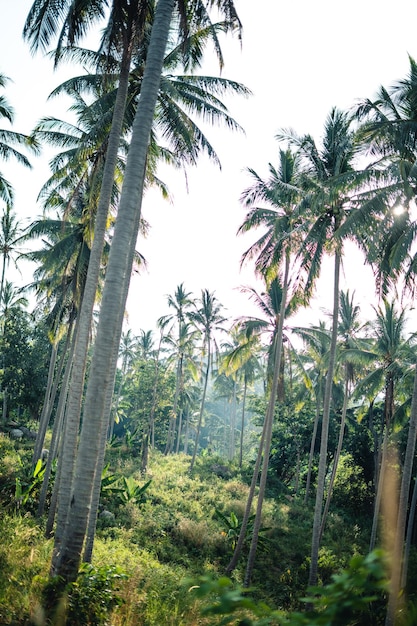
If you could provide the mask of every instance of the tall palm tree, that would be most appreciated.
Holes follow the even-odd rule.
[[[309,267],[307,286],[312,286],[319,270],[322,257],[327,250],[331,250],[334,261],[332,327],[328,369],[324,396],[318,476],[312,538],[312,544],[309,583],[313,586],[317,581],[317,570],[321,521],[324,491],[331,398],[336,356],[339,305],[339,280],[342,255],[342,241],[338,237],[338,231],[351,209],[352,202],[359,185],[359,178],[353,167],[353,160],[355,155],[354,134],[350,116],[334,107],[326,119],[323,136],[322,145],[318,146],[311,135],[300,137],[293,133],[284,133],[279,136],[286,139],[298,148],[303,159],[305,170],[306,195],[301,204],[311,209],[312,225],[304,241],[303,250],[304,258],[308,257]]]
[[[383,305],[376,309],[376,320],[371,325],[374,337],[374,344],[369,352],[369,356],[374,358],[374,364],[371,372],[361,380],[357,386],[356,393],[361,393],[362,388],[375,396],[377,392],[384,392],[384,405],[382,429],[384,433],[381,458],[375,498],[373,523],[371,532],[370,549],[374,548],[376,537],[386,464],[386,459],[390,430],[392,426],[395,409],[396,386],[403,376],[405,369],[413,359],[413,354],[409,342],[405,339],[406,308],[398,312],[394,303],[384,300]]]
[[[331,499],[335,479],[343,443],[347,410],[349,401],[352,393],[352,387],[355,380],[355,366],[365,364],[369,362],[369,341],[359,337],[358,334],[363,327],[359,322],[360,307],[354,304],[354,295],[351,296],[349,292],[341,291],[340,296],[340,318],[338,330],[339,339],[338,352],[338,360],[344,370],[344,380],[343,403],[341,415],[338,443],[334,456],[332,470],[328,484],[326,500],[322,516],[320,532],[320,541],[323,534]]]
[[[192,306],[191,293],[186,291],[182,282],[176,289],[174,295],[168,295],[168,306],[174,309],[175,313],[171,316],[167,316],[171,321],[174,317],[177,327],[176,346],[177,350],[176,369],[176,383],[174,401],[172,416],[170,420],[166,447],[165,453],[172,452],[175,440],[177,420],[181,421],[180,405],[181,401],[181,394],[183,390],[183,374],[186,343],[189,328],[186,322],[186,311]],[[180,425],[179,423],[178,436],[178,442],[180,435]]]
[[[195,309],[187,313],[191,321],[201,333],[202,337],[202,345],[201,356],[204,361],[203,365],[204,369],[202,376],[203,383],[202,394],[199,411],[193,453],[189,470],[191,473],[193,470],[199,444],[199,439],[205,406],[208,382],[209,380],[213,357],[213,345],[215,341],[214,333],[224,330],[223,325],[226,320],[221,313],[221,305],[214,294],[206,289],[202,291],[201,297],[196,304]]]
[[[233,375],[239,380],[243,381],[242,406],[240,433],[239,460],[239,467],[242,467],[245,418],[246,400],[248,388],[252,385],[262,369],[259,361],[260,345],[259,337],[255,336],[248,338],[245,333],[239,330],[238,326],[234,326],[231,330],[231,342],[221,344],[223,349],[219,371],[224,372],[228,375]]]
[[[160,0],[157,5],[151,34],[147,60],[141,91],[141,95],[132,128],[132,137],[126,167],[122,192],[107,271],[91,371],[87,387],[84,411],[83,427],[74,475],[74,497],[65,528],[65,538],[53,565],[53,570],[67,580],[75,578],[78,567],[88,516],[88,504],[91,499],[91,477],[97,469],[95,461],[99,455],[99,441],[90,448],[91,441],[103,426],[106,391],[112,374],[108,371],[114,343],[119,340],[122,326],[122,313],[127,295],[127,288],[140,219],[140,212],[144,183],[147,152],[159,87],[166,45],[175,4],[174,0]],[[223,11],[234,8],[229,0],[221,5]],[[197,6],[205,7],[198,1]]]
[[[382,291],[385,295],[389,288],[396,284],[399,276],[403,277],[405,286],[415,295],[414,279],[417,260],[413,247],[416,237],[417,223],[409,209],[417,194],[416,165],[417,105],[417,63],[410,55],[408,76],[387,87],[381,86],[375,99],[366,99],[359,103],[355,112],[362,123],[359,133],[364,152],[371,157],[382,171],[382,189],[377,188],[371,195],[367,210],[361,215],[365,224],[369,221],[369,213],[374,212],[382,216],[380,222],[381,226],[373,236],[378,242],[371,250],[375,250],[376,274],[379,279]],[[415,405],[413,401],[409,427],[409,434],[402,478],[399,505],[390,596],[386,624],[390,625],[394,623],[400,586],[405,584],[404,571],[401,578],[401,559],[410,484],[415,437]],[[401,209],[399,213],[395,210],[399,205]]]
[[[319,326],[306,328],[294,327],[290,330],[303,340],[305,348],[304,352],[301,356],[303,377],[306,389],[309,394],[313,390],[315,398],[315,416],[310,446],[304,501],[307,505],[310,491],[311,478],[317,434],[322,409],[324,390],[324,382],[326,378],[328,366],[329,351],[331,338],[329,331],[326,327],[324,321],[320,321]]]
[[[138,346],[138,338],[134,336],[130,327],[126,332],[121,334],[121,340],[119,348],[119,358],[121,358],[121,366],[119,386],[118,386],[113,402],[111,413],[108,438],[111,439],[113,434],[113,426],[118,416],[119,404],[122,392],[123,385],[129,365],[131,364],[135,356],[135,350]]]
[[[296,209],[301,193],[299,185],[299,160],[290,149],[279,151],[279,165],[277,169],[269,163],[270,177],[265,181],[253,170],[249,170],[254,184],[242,193],[242,202],[251,208],[238,232],[242,233],[260,227],[266,227],[266,231],[249,249],[243,256],[242,261],[255,258],[255,269],[266,281],[270,306],[269,314],[271,320],[272,340],[269,344],[268,372],[270,385],[268,406],[250,490],[240,534],[232,559],[226,571],[231,572],[236,565],[243,543],[261,461],[263,455],[262,470],[252,539],[245,577],[245,584],[249,584],[255,560],[267,476],[274,415],[279,383],[282,358],[284,320],[287,314],[295,308],[297,300],[296,292],[299,287],[296,279],[292,285],[294,264],[294,253],[302,240],[300,224],[302,223]],[[247,331],[252,332],[260,329],[259,320],[247,320]],[[266,313],[268,309],[252,289],[252,293]],[[267,208],[254,206],[259,201],[267,204]],[[298,272],[300,279],[303,272]]]
[[[91,325],[107,225],[107,217],[112,196],[115,172],[123,123],[129,77],[131,56],[140,30],[144,23],[149,7],[148,2],[132,3],[122,1],[113,3],[109,28],[104,31],[102,42],[102,50],[109,50],[114,46],[120,50],[119,42],[122,41],[121,67],[118,93],[113,111],[111,128],[105,153],[104,169],[101,181],[100,194],[94,226],[94,235],[77,333],[75,338],[76,342],[73,356],[74,366],[71,370],[71,378],[67,403],[67,421],[68,437],[75,443],[66,450],[68,461],[67,471],[63,472],[63,476],[67,476],[70,484],[73,471],[75,447],[78,430]],[[31,44],[33,50],[46,48],[62,26],[58,39],[56,58],[57,63],[63,45],[67,43],[71,45],[78,41],[84,34],[89,25],[102,17],[107,3],[91,1],[86,7],[83,3],[74,3],[68,0],[60,8],[46,0],[35,0],[29,13],[24,28],[24,36]],[[58,554],[61,537],[64,533],[70,499],[69,488],[66,496],[61,499],[60,507],[61,517],[55,538],[55,554]]]

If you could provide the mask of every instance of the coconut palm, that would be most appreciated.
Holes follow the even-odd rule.
[[[291,331],[301,338],[304,342],[305,350],[300,356],[302,367],[302,372],[305,388],[309,394],[312,390],[315,398],[315,416],[310,446],[304,501],[307,505],[310,491],[311,477],[318,428],[322,410],[324,387],[328,366],[329,351],[331,338],[329,331],[326,326],[324,321],[320,321],[319,326],[306,328],[296,327],[292,327]]]
[[[339,300],[339,281],[342,252],[342,240],[338,238],[338,231],[351,209],[353,200],[361,182],[352,164],[355,155],[354,136],[350,115],[333,108],[325,122],[322,145],[318,146],[311,135],[300,137],[293,133],[283,133],[279,136],[288,140],[299,149],[305,166],[305,183],[306,195],[301,204],[312,211],[312,225],[303,243],[303,258],[308,260],[309,273],[306,291],[313,285],[319,271],[322,258],[326,251],[331,250],[334,260],[334,276],[331,345],[329,355],[329,362],[324,396],[319,464],[313,530],[309,584],[316,585],[320,530],[324,491],[329,423],[332,388],[336,359]]]
[[[383,189],[375,189],[362,215],[365,224],[369,219],[368,214],[373,211],[381,216],[379,229],[372,235],[377,244],[370,249],[375,251],[375,272],[380,281],[381,289],[385,295],[389,288],[396,285],[399,277],[403,277],[405,286],[414,294],[414,279],[417,261],[413,247],[416,236],[416,222],[410,210],[415,200],[417,189],[416,173],[417,93],[417,64],[413,58],[409,56],[409,71],[407,76],[387,88],[381,85],[375,99],[365,99],[356,106],[356,113],[362,124],[358,132],[365,153],[373,159],[382,170]],[[414,447],[414,420],[415,414],[413,407],[409,427],[409,435],[401,487],[395,548],[396,553],[392,560],[399,566],[393,569],[392,582],[387,618],[387,624],[393,624],[397,608],[397,600],[400,587],[400,576],[402,545],[404,538],[406,513],[411,472],[410,461]]]
[[[176,289],[174,295],[168,295],[167,299],[169,307],[174,309],[175,314],[166,316],[168,321],[176,321],[177,334],[174,342],[176,350],[176,383],[174,401],[172,416],[170,420],[166,447],[165,453],[172,452],[175,440],[177,420],[181,421],[181,411],[179,415],[179,406],[181,402],[181,394],[183,390],[183,382],[185,351],[187,347],[189,326],[186,322],[186,316],[187,310],[192,306],[191,293],[186,291],[182,282]],[[181,428],[179,424],[178,437],[179,442]],[[168,334],[167,340],[169,343],[170,337]]]
[[[376,309],[376,321],[370,324],[373,331],[374,344],[369,351],[369,357],[374,359],[372,370],[357,384],[356,393],[361,394],[363,390],[375,397],[378,392],[384,392],[384,405],[382,430],[384,434],[378,481],[376,488],[376,496],[374,508],[374,516],[370,544],[372,550],[375,544],[386,462],[387,449],[390,430],[392,426],[395,409],[396,386],[403,376],[405,369],[413,359],[413,354],[409,342],[405,339],[406,308],[398,312],[394,303],[385,300],[382,305]]]
[[[279,390],[281,370],[284,321],[286,314],[295,308],[297,300],[296,292],[300,285],[295,280],[293,285],[294,251],[298,250],[302,238],[300,225],[304,224],[296,211],[301,195],[299,184],[299,160],[290,149],[279,151],[279,168],[269,165],[270,176],[266,181],[252,170],[248,170],[254,181],[252,186],[243,192],[242,200],[250,209],[239,231],[244,232],[260,226],[266,227],[266,233],[250,247],[243,257],[243,262],[254,257],[256,270],[267,281],[269,306],[263,311],[269,313],[273,340],[269,344],[268,372],[270,385],[268,406],[250,490],[240,534],[233,557],[227,568],[229,573],[236,565],[243,543],[262,456],[263,460],[258,499],[252,539],[245,577],[245,585],[249,584],[255,559],[268,468],[275,404]],[[261,328],[258,320],[249,320],[245,323],[249,334]],[[257,297],[256,291],[252,290],[252,296],[258,299],[258,304],[265,308],[265,303]],[[268,204],[266,208],[260,208],[254,205],[258,200]],[[300,278],[304,272],[297,272]],[[277,279],[281,272],[281,280]]]
[[[16,265],[15,255],[19,253],[22,236],[22,229],[15,213],[9,204],[6,205],[1,216],[0,229],[0,251],[2,267],[1,267],[0,290],[0,304],[2,301],[3,292],[5,281],[6,271],[12,259]]]
[[[349,400],[351,396],[355,379],[355,366],[361,365],[369,363],[369,341],[358,336],[359,331],[364,329],[359,320],[360,307],[352,302],[354,297],[349,292],[341,291],[340,296],[340,318],[338,332],[339,337],[338,354],[338,360],[344,371],[344,383],[343,400],[338,441],[337,447],[334,456],[332,470],[327,489],[327,493],[325,505],[323,511],[320,532],[320,541],[323,534],[331,499],[332,492],[342,448],[345,428],[346,416]]]
[[[111,378],[109,368],[114,343],[119,340],[122,324],[122,313],[127,295],[127,287],[140,220],[140,209],[143,191],[147,151],[158,93],[166,45],[175,4],[174,0],[160,0],[156,8],[139,102],[132,128],[132,137],[126,167],[123,186],[111,249],[92,364],[86,394],[83,424],[73,481],[74,487],[72,506],[67,519],[65,538],[55,560],[53,570],[67,579],[74,578],[77,570],[88,516],[88,504],[91,499],[91,477],[96,470],[96,460],[99,455],[99,444],[97,434],[102,427],[107,387]],[[232,6],[230,1],[221,7]]]
[[[253,384],[257,376],[262,370],[259,357],[261,347],[259,337],[255,335],[249,338],[244,332],[239,331],[238,327],[234,326],[230,331],[231,341],[222,343],[222,352],[219,369],[220,373],[224,372],[228,376],[232,375],[239,381],[243,382],[241,423],[240,434],[239,459],[239,467],[242,467],[246,401],[247,393],[249,386]]]
[[[203,386],[195,438],[193,453],[190,465],[189,471],[192,472],[195,463],[199,442],[200,432],[204,413],[207,389],[213,358],[213,346],[215,343],[215,333],[224,330],[223,325],[226,320],[221,313],[221,305],[214,294],[206,290],[202,290],[201,297],[195,305],[195,309],[189,312],[188,316],[190,320],[195,326],[202,336],[201,356],[204,361],[204,370],[202,376]]]

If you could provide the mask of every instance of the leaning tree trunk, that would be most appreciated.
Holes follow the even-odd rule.
[[[341,453],[343,443],[345,427],[348,398],[349,386],[348,373],[346,373],[344,396],[338,443],[334,458],[331,476],[329,482],[327,496],[321,522],[319,541],[321,542],[331,501],[332,493],[336,475]]]
[[[406,587],[408,571],[409,556],[410,552],[411,545],[414,526],[415,515],[417,503],[417,477],[415,477],[412,497],[407,525],[407,530],[405,543],[403,565],[402,570],[401,583],[401,587],[404,588]]]
[[[59,384],[60,384],[68,349],[71,343],[74,318],[71,314],[68,324],[68,328],[64,346],[54,376],[56,357],[57,359],[57,346],[52,347],[55,354],[54,358],[50,359],[54,361],[51,373],[51,363],[50,366],[50,372],[53,376],[49,382],[49,372],[48,375],[48,380],[43,409],[41,415],[37,437],[35,442],[34,453],[32,462],[33,468],[41,456],[47,429],[50,421]]]
[[[387,376],[386,389],[384,405],[384,421],[385,429],[382,447],[382,453],[377,482],[372,525],[369,550],[372,551],[375,547],[382,497],[384,486],[385,474],[387,466],[388,446],[389,431],[393,412],[393,408],[394,386],[392,376]]]
[[[401,568],[403,560],[403,555],[405,531],[413,463],[415,451],[417,431],[417,367],[416,369],[413,390],[408,436],[404,462],[399,501],[398,515],[394,548],[394,553],[392,556],[392,571],[390,585],[390,591],[386,622],[386,626],[391,626],[394,624],[397,611],[401,584]]]
[[[318,395],[316,399],[316,411],[310,447],[308,467],[306,483],[306,487],[304,500],[304,504],[307,504],[309,495],[311,479],[312,468],[317,435],[318,425],[320,416],[321,400],[321,379],[318,385]]]
[[[196,432],[194,448],[192,458],[189,469],[190,472],[192,472],[194,467],[198,446],[200,432],[202,423],[202,419],[205,406],[205,402],[209,375],[211,362],[211,343],[209,338],[207,341],[207,364],[204,383],[202,399],[201,400],[199,415]]]
[[[122,60],[119,82],[108,141],[99,201],[94,226],[94,237],[91,250],[85,286],[79,315],[80,319],[79,328],[77,335],[75,352],[68,398],[68,405],[66,415],[66,430],[65,434],[66,444],[63,450],[61,481],[63,481],[59,489],[59,502],[56,535],[51,570],[54,575],[60,555],[60,541],[65,532],[71,496],[71,487],[75,463],[83,391],[84,387],[86,364],[93,312],[99,278],[102,254],[107,226],[107,218],[112,196],[114,177],[123,125],[125,106],[128,93],[131,51]]]
[[[65,408],[73,359],[74,341],[72,341],[65,369],[59,397],[52,435],[51,443],[42,484],[37,511],[37,516],[40,517],[44,514],[45,505],[53,463],[56,458],[64,420]],[[53,524],[55,517],[55,509],[49,512],[47,528],[45,534],[48,538],[51,536]],[[76,324],[75,334],[78,329]]]
[[[241,427],[240,439],[239,454],[239,468],[242,468],[243,458],[243,450],[244,436],[245,414],[246,403],[247,387],[247,381],[245,376],[242,403]]]
[[[309,585],[313,586],[317,584],[317,579],[318,559],[320,543],[320,532],[324,491],[326,468],[328,441],[328,435],[330,416],[330,408],[332,393],[333,376],[335,367],[337,339],[337,335],[339,304],[339,282],[341,258],[339,250],[335,251],[333,307],[332,326],[332,330],[329,361],[326,379],[321,434],[320,452],[317,485],[314,515],[312,538],[311,558],[309,578]]]
[[[35,442],[32,460],[32,470],[36,465],[37,461],[41,457],[41,453],[49,419],[50,414],[49,409],[51,399],[51,395],[54,377],[55,368],[57,356],[57,341],[52,343],[50,356],[47,381],[41,415],[40,417],[37,435]]]
[[[125,308],[120,307],[118,324],[120,329],[119,333],[115,335],[112,353],[110,372],[110,381],[107,387],[104,402],[104,416],[101,425],[101,431],[97,434],[100,438],[99,451],[94,472],[94,481],[92,490],[91,501],[87,525],[83,561],[90,563],[92,558],[100,500],[102,476],[105,462],[106,443],[111,415],[112,399],[115,385],[120,339],[123,325]],[[130,275],[125,275],[124,280],[124,292],[121,298],[126,302],[129,289]],[[132,265],[135,254],[136,244],[138,232],[132,236],[130,252]],[[123,368],[125,373],[127,365],[125,361]]]
[[[114,342],[121,332],[120,309],[124,307],[124,276],[130,275],[132,259],[130,253],[132,237],[138,232],[140,217],[139,207],[143,193],[147,152],[165,52],[175,0],[159,0],[156,8],[141,93],[133,125],[131,142],[127,160],[123,186],[106,275],[96,339],[86,394],[83,423],[71,495],[71,505],[67,519],[66,530],[59,556],[55,563],[54,573],[62,576],[64,580],[74,580],[77,575],[87,524],[97,458],[100,453],[100,442],[96,436],[103,426],[106,390],[110,380],[109,364],[111,359]]]
[[[267,421],[265,418],[264,422],[253,473],[245,508],[245,510],[241,526],[238,539],[235,546],[234,552],[225,572],[228,576],[232,573],[236,567],[241,554],[246,537],[248,523],[251,512],[252,504],[259,475],[263,453],[267,426]]]
[[[244,582],[245,588],[250,585],[256,554],[261,523],[263,502],[265,495],[266,485],[269,463],[275,407],[280,379],[281,371],[281,363],[283,348],[283,330],[287,301],[290,262],[289,251],[286,253],[282,297],[279,316],[274,355],[274,371],[266,418],[265,440],[259,490],[252,537],[245,575]]]

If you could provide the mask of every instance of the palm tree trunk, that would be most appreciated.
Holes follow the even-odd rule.
[[[244,386],[242,404],[241,428],[240,438],[239,459],[239,468],[242,468],[243,456],[244,429],[245,421],[245,409],[246,405],[247,385],[247,381],[245,377]]]
[[[394,548],[394,553],[392,556],[392,569],[389,599],[386,622],[386,626],[393,626],[397,612],[401,581],[401,567],[403,560],[403,553],[406,522],[413,463],[415,451],[417,431],[417,366],[414,377],[414,382],[408,436],[406,450],[404,460],[399,502],[398,515]]]
[[[391,376],[387,375],[385,387],[386,390],[384,404],[384,423],[385,427],[382,448],[382,455],[378,475],[376,490],[376,494],[374,506],[373,521],[372,525],[369,550],[372,551],[375,547],[381,503],[384,486],[385,474],[387,466],[388,439],[391,420],[393,412],[393,398],[394,396],[393,381]]]
[[[341,453],[343,443],[347,408],[348,401],[349,383],[347,373],[346,375],[345,382],[344,397],[339,434],[338,443],[334,458],[331,476],[329,482],[327,496],[321,522],[319,541],[321,542],[329,509],[333,488]]]
[[[314,514],[312,538],[311,558],[309,578],[309,585],[313,586],[317,584],[317,577],[318,559],[320,543],[320,532],[327,460],[328,435],[330,416],[330,407],[332,394],[333,376],[335,367],[337,340],[339,301],[339,283],[341,256],[339,250],[336,250],[334,264],[334,282],[333,303],[332,330],[328,369],[326,379],[322,422],[320,452],[315,507]]]
[[[320,416],[321,398],[321,385],[319,382],[318,396],[316,400],[316,411],[310,447],[307,477],[306,482],[306,488],[305,492],[304,503],[307,504],[309,495],[311,479],[312,468],[317,435],[318,425]]]
[[[230,460],[233,460],[235,455],[236,441],[236,413],[237,409],[236,386],[236,381],[233,381],[233,393],[231,409],[231,413],[230,436]]]
[[[48,423],[50,414],[49,409],[56,362],[57,354],[57,344],[55,341],[51,347],[51,352],[49,362],[48,374],[47,381],[41,415],[40,417],[37,435],[35,442],[32,460],[32,468],[34,468],[39,458],[40,458]]]
[[[259,475],[260,468],[263,455],[266,431],[267,427],[267,421],[265,417],[256,459],[250,487],[244,513],[238,540],[237,540],[232,558],[227,567],[225,573],[229,576],[234,570],[239,560],[246,537],[247,527],[251,511],[252,504]]]
[[[290,262],[289,251],[288,251],[285,258],[285,264],[281,304],[279,316],[277,334],[275,339],[276,343],[275,348],[274,371],[266,418],[265,441],[258,497],[252,537],[245,575],[244,582],[245,588],[250,585],[255,560],[262,515],[262,510],[265,493],[267,476],[269,464],[269,459],[276,402],[281,371],[281,361],[283,349],[283,330],[287,301]]]
[[[207,364],[205,373],[205,377],[201,402],[200,407],[199,415],[196,432],[194,448],[192,458],[189,469],[189,472],[192,472],[194,467],[198,446],[203,414],[205,406],[205,402],[207,390],[211,361],[211,345],[209,340],[207,346]]]
[[[43,516],[52,467],[52,463],[56,459],[64,418],[65,408],[73,357],[74,341],[72,341],[69,355],[67,361],[58,402],[55,421],[52,434],[52,438],[47,461],[37,510],[37,517]],[[55,511],[50,511],[50,517],[48,534],[45,536],[49,536],[52,531],[53,522],[55,518]]]
[[[36,438],[32,463],[34,468],[41,455],[46,433],[51,417],[59,384],[61,381],[61,377],[68,350],[71,343],[73,322],[73,318],[71,315],[68,326],[65,342],[59,361],[55,376],[54,374],[57,355],[57,346],[53,345],[52,353],[55,353],[53,358],[51,353],[52,366],[50,362],[47,387],[45,394],[44,404],[39,424],[38,433]]]
[[[113,190],[114,176],[123,124],[125,106],[128,92],[131,51],[122,60],[119,82],[109,136],[99,200],[94,228],[94,234],[85,286],[79,315],[80,319],[79,330],[76,337],[76,345],[68,397],[68,404],[66,416],[66,429],[65,436],[66,444],[63,450],[63,457],[61,461],[65,467],[62,473],[63,483],[60,488],[58,515],[53,559],[51,572],[54,573],[56,561],[60,551],[60,540],[64,533],[70,504],[71,492],[71,486],[75,462],[87,357],[94,306],[99,277],[104,240],[107,227],[107,218]]]
[[[74,580],[77,575],[87,524],[97,459],[100,453],[100,439],[96,435],[102,429],[105,409],[106,390],[111,378],[109,367],[114,343],[121,332],[120,311],[125,305],[124,276],[130,276],[133,259],[131,252],[131,243],[138,231],[140,220],[140,205],[143,193],[147,152],[159,87],[163,61],[175,0],[161,0],[157,3],[140,98],[133,125],[131,142],[126,167],[123,186],[106,275],[96,340],[86,395],[82,429],[71,495],[71,507],[67,518],[66,531],[54,572],[67,580]]]
[[[414,525],[415,515],[417,504],[417,477],[415,477],[412,498],[410,508],[409,516],[407,524],[407,530],[405,544],[403,565],[402,570],[401,583],[401,587],[405,589],[407,581],[408,569],[409,557],[412,539]]]

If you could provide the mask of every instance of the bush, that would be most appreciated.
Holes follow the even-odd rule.
[[[122,599],[118,592],[121,581],[128,578],[119,567],[111,566],[105,566],[95,567],[87,563],[82,563],[76,582],[63,585],[62,578],[56,577],[52,578],[45,584],[42,595],[43,599],[43,607],[46,613],[48,622],[61,626],[73,626],[77,624],[85,626],[101,626],[107,624],[110,615],[114,608],[122,604]]]

